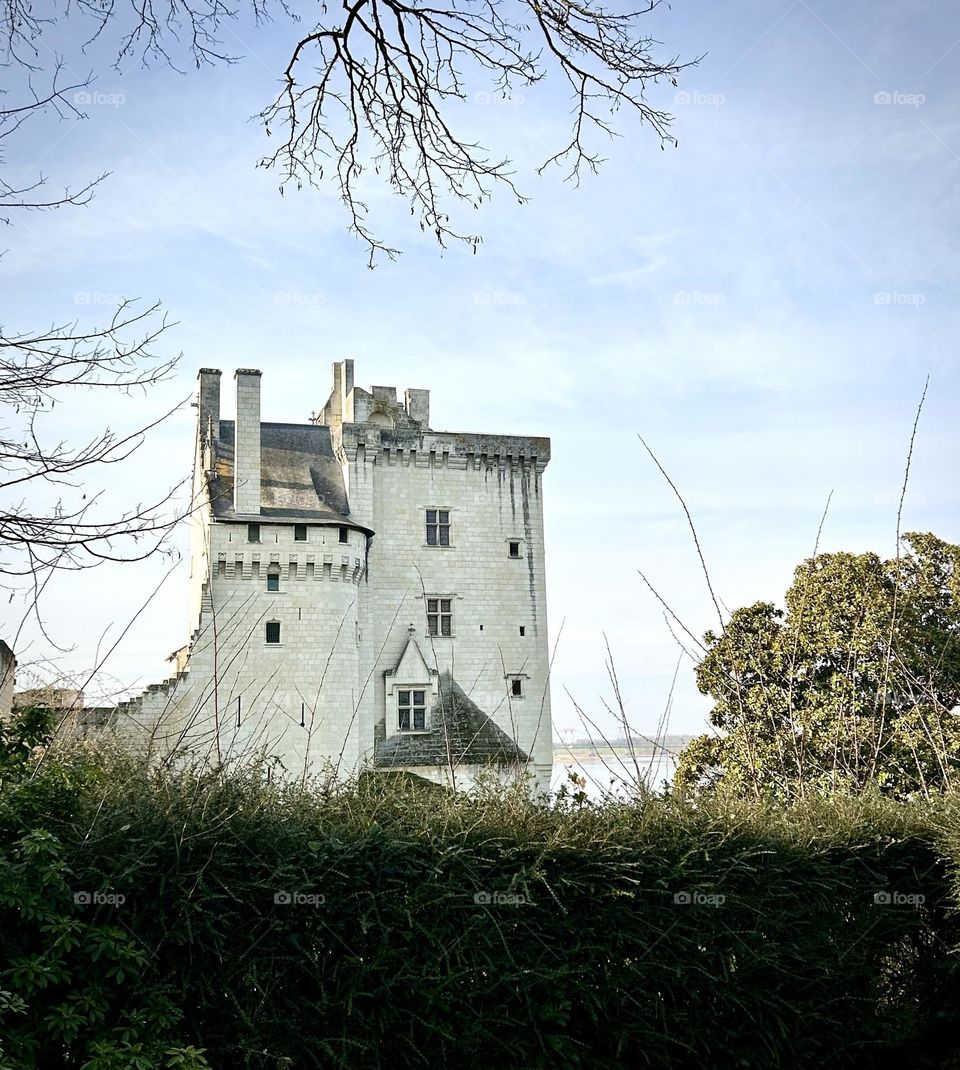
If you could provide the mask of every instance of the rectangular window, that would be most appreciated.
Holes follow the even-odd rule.
[[[307,525],[299,524],[294,526],[294,541],[307,541]]]
[[[398,694],[398,727],[400,731],[419,730],[424,730],[426,718],[425,690],[400,690]]]
[[[427,631],[429,636],[449,637],[453,635],[452,626],[452,597],[429,597],[427,601]]]
[[[428,546],[450,546],[450,529],[449,510],[426,509],[426,541]]]
[[[261,542],[260,523],[250,523],[248,526],[248,542],[253,543],[257,543]]]
[[[267,644],[280,644],[281,627],[280,622],[267,622],[265,628]]]
[[[348,543],[348,533],[349,529],[343,525],[339,529],[339,543]]]
[[[511,695],[514,697],[523,697],[523,688],[522,679],[519,677],[515,677],[510,680],[511,690]]]
[[[520,545],[519,541],[509,541],[509,557],[515,559],[520,557]]]
[[[280,576],[276,573],[271,573],[267,575],[267,584],[266,588],[268,592],[279,592],[280,588]]]

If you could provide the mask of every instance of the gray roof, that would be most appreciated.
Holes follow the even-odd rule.
[[[261,423],[261,517],[266,520],[288,518],[342,523],[349,518],[348,502],[340,466],[335,457],[328,426],[307,424]],[[237,518],[233,506],[235,421],[220,420],[220,436],[215,445],[216,467],[210,486],[214,514],[217,519],[226,520]]]
[[[382,767],[445,766],[452,760],[455,765],[476,764],[507,764],[526,763],[530,759],[505,732],[469,698],[448,672],[441,674],[439,680],[439,698],[429,715],[430,730],[424,732],[402,733],[381,740],[376,747],[375,766]]]

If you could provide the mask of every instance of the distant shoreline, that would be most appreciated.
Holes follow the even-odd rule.
[[[554,743],[554,764],[577,761],[616,758],[632,760],[633,757],[649,759],[655,756],[669,758],[677,755],[693,737],[690,737],[673,737],[665,741],[655,749],[653,744],[645,742],[634,744],[632,748],[624,744],[607,745],[601,742],[595,745],[577,743],[569,746],[559,743]]]

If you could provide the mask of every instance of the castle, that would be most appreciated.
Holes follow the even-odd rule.
[[[456,788],[467,787],[483,775],[531,777],[544,790],[549,786],[552,746],[543,539],[542,477],[551,453],[548,439],[431,430],[429,391],[408,389],[399,401],[394,387],[355,387],[353,360],[334,363],[332,392],[320,411],[304,424],[261,422],[259,370],[236,370],[236,421],[221,420],[221,371],[203,368],[199,373],[189,576],[189,644],[175,654],[176,674],[115,711],[112,719],[149,746],[166,752],[182,748],[218,759],[266,748],[291,776],[322,772],[401,771]]]

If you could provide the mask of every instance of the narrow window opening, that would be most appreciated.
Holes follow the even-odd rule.
[[[520,557],[520,543],[517,541],[510,541],[509,546],[509,557],[515,559]]]
[[[280,622],[272,621],[266,623],[265,630],[266,644],[279,644],[281,635],[281,626]]]
[[[513,697],[522,697],[523,692],[522,687],[522,680],[519,678],[513,678],[511,681],[511,693]]]
[[[519,633],[521,637],[525,637],[525,626],[520,625],[522,626],[519,626]]]
[[[248,542],[253,543],[260,543],[261,539],[260,523],[250,523],[248,526]]]
[[[484,629],[484,625],[482,624],[479,625],[479,629],[482,633]]]
[[[237,701],[236,725],[239,729],[241,721],[241,703],[242,699],[241,696],[238,696]]]
[[[307,541],[307,526],[303,524],[294,526],[294,541]]]
[[[349,529],[342,525],[339,529],[339,542],[344,544],[348,542],[348,533]]]
[[[305,703],[301,701],[301,717],[300,726],[305,728]]]
[[[267,584],[266,588],[268,592],[279,592],[280,588],[280,577],[278,573],[269,573],[267,576]]]
[[[298,607],[298,621],[302,621],[302,607]]]

